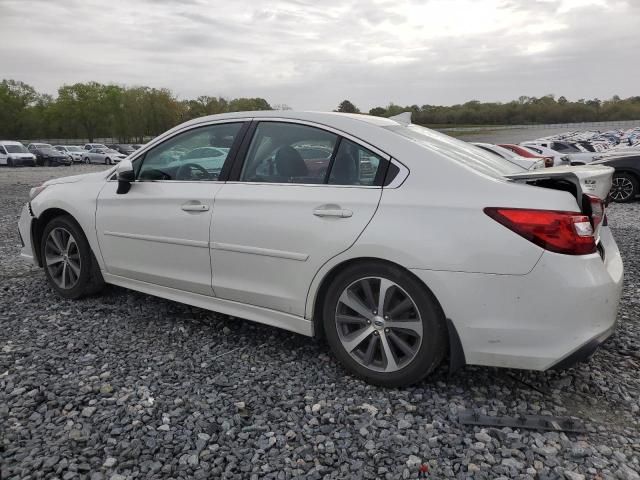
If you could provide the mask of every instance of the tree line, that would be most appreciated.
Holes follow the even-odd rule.
[[[39,93],[31,86],[23,82],[5,79],[0,82],[0,139],[81,138],[113,138],[123,142],[142,142],[144,138],[157,135],[182,122],[205,115],[229,112],[254,110],[289,109],[286,105],[271,105],[264,98],[238,98],[230,99],[212,96],[200,96],[194,99],[180,100],[169,89],[140,86],[130,87],[94,82],[60,86],[56,96]],[[599,121],[640,120],[640,95],[623,99],[616,95],[605,101],[597,99],[570,101],[563,96],[547,95],[539,98],[524,96],[507,103],[471,101],[451,106],[425,105],[402,106],[391,103],[384,107],[378,106],[367,111],[371,115],[388,117],[411,110],[413,123],[431,126],[535,124],[540,123],[565,123]],[[362,113],[350,100],[343,100],[335,110],[341,112]]]
[[[182,122],[206,115],[229,112],[256,110],[271,110],[272,106],[264,98],[243,98],[227,99],[220,97],[200,96],[195,99],[179,100],[170,90],[145,87],[129,87],[101,84],[97,82],[79,83],[60,87],[55,98],[51,95],[38,93],[32,86],[20,81],[2,80],[0,84],[0,139],[83,138],[87,138],[91,141],[96,138],[113,138],[123,142],[142,142],[144,138],[157,135]],[[289,107],[277,106],[282,110]]]
[[[375,107],[369,110],[370,115],[389,117],[407,111],[412,111],[412,123],[430,126],[481,125],[509,125],[590,122],[629,120],[640,120],[640,95],[622,99],[616,95],[607,100],[594,99],[571,101],[563,96],[546,95],[540,98],[535,97],[521,96],[516,100],[504,103],[498,102],[480,102],[476,100],[451,106],[425,105],[402,106],[391,103],[385,107]],[[337,111],[353,113],[362,113],[350,100],[344,100],[338,107]]]

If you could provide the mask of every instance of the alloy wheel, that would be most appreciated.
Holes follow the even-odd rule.
[[[634,190],[634,186],[632,182],[628,178],[622,177],[615,177],[612,182],[612,188],[610,194],[613,200],[619,201],[623,201],[629,199],[632,194]]]
[[[335,318],[338,335],[343,348],[360,364],[370,370],[387,373],[399,370],[410,363],[414,359],[422,344],[423,326],[419,311],[416,304],[409,294],[397,284],[385,278],[377,277],[368,277],[353,282],[341,294],[336,307]]]
[[[47,237],[45,245],[45,263],[51,278],[59,288],[66,289],[72,289],[78,282],[81,270],[81,261],[79,248],[73,235],[67,229],[60,227],[52,229]]]

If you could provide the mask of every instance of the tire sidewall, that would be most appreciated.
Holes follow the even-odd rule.
[[[382,263],[359,264],[348,268],[336,276],[327,291],[323,304],[323,324],[326,337],[334,354],[347,369],[369,382],[380,386],[393,387],[405,386],[418,382],[431,372],[441,362],[447,347],[446,338],[446,326],[443,312],[435,298],[419,280],[409,273],[395,266]],[[368,369],[360,364],[343,348],[338,335],[335,319],[335,312],[339,296],[353,282],[366,277],[382,277],[394,282],[408,293],[418,308],[423,325],[423,337],[419,351],[411,362],[400,370],[391,373],[377,372]]]
[[[92,264],[93,260],[91,249],[82,230],[75,220],[68,216],[61,216],[53,219],[45,226],[41,241],[40,250],[46,278],[50,286],[61,296],[68,299],[75,299],[80,297],[86,292],[86,287],[91,281]],[[50,232],[56,228],[63,228],[71,232],[76,242],[80,256],[81,261],[80,276],[75,286],[71,289],[63,289],[57,286],[52,278],[46,265],[45,248],[47,238]]]

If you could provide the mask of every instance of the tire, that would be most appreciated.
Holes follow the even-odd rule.
[[[110,165],[112,164],[111,159],[107,157],[106,159],[105,157],[105,163],[106,165]]]
[[[45,226],[40,245],[41,257],[46,277],[49,284],[62,298],[75,299],[97,293],[105,284],[96,259],[81,228],[71,216],[63,215],[54,218]],[[73,244],[69,239],[70,234]]]
[[[83,161],[84,161],[85,164],[89,164],[91,163],[89,158],[87,157],[85,157]]]
[[[396,266],[380,262],[349,266],[335,277],[329,287],[323,302],[322,317],[325,334],[331,349],[339,361],[352,373],[370,383],[386,387],[398,387],[411,385],[423,379],[441,363],[447,351],[447,341],[445,317],[436,299],[420,281],[409,273]],[[378,304],[379,292],[383,285],[387,286],[382,316],[373,305]],[[363,316],[342,301],[346,300],[368,316]],[[359,303],[353,304],[353,298],[359,298]],[[368,283],[370,296],[365,292]],[[388,352],[393,359],[389,360]]]
[[[610,193],[610,197],[614,202],[623,203],[627,203],[633,201],[640,192],[639,180],[634,176],[628,173],[622,172],[614,173],[612,181],[612,187]]]
[[[13,159],[7,159],[7,166],[10,167],[14,167],[14,164]]]
[[[51,167],[51,161],[49,159],[45,159],[43,162],[43,165],[46,167]]]

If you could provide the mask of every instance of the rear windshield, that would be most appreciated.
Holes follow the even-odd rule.
[[[29,153],[27,149],[22,145],[17,145],[5,144],[4,147],[8,153]]]
[[[413,141],[426,148],[444,155],[457,162],[480,173],[499,178],[510,174],[523,172],[522,168],[497,155],[487,152],[480,148],[449,136],[417,125],[406,125],[388,126],[383,127]]]

